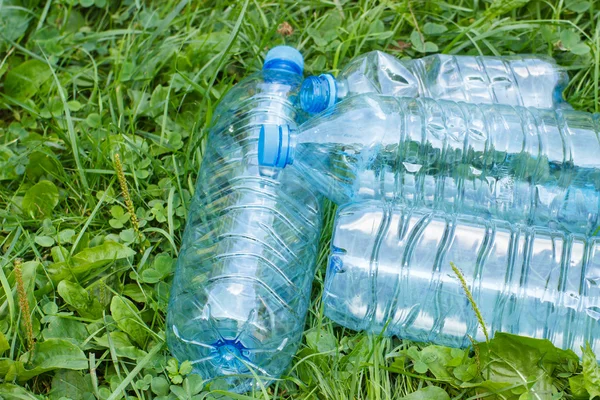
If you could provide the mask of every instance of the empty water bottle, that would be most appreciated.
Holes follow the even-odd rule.
[[[567,234],[542,228],[521,227],[497,220],[489,220],[376,201],[365,201],[340,208],[335,222],[323,300],[325,315],[341,325],[353,329],[398,336],[407,339],[455,347],[465,347],[470,344],[469,335],[479,341],[485,340],[474,311],[450,262],[454,263],[462,273],[489,332],[504,332],[550,340],[557,346],[581,354],[580,348],[588,341],[596,354],[600,355],[600,239]]]
[[[376,93],[398,97],[427,97],[475,103],[497,103],[510,105],[542,108],[569,107],[567,103],[563,101],[562,94],[568,83],[568,74],[550,58],[541,56],[522,55],[502,57],[484,56],[456,56],[437,54],[414,60],[400,60],[388,54],[378,51],[373,51],[360,56],[349,63],[340,73],[337,79],[329,74],[308,77],[303,84],[300,95],[302,108],[309,113],[320,112],[344,98],[361,93]]]
[[[260,125],[265,123],[290,124],[297,118],[297,95],[302,78],[303,58],[296,50],[288,47],[276,47],[268,53],[262,71],[238,84],[223,97],[215,113],[187,222],[170,298],[167,320],[167,340],[172,353],[180,360],[190,360],[197,371],[205,380],[222,376],[231,391],[243,392],[252,389],[256,383],[252,374],[258,375],[266,385],[270,379],[279,376],[287,367],[301,340],[314,272],[321,218],[319,198],[300,178],[289,171],[264,168],[260,174],[257,159],[257,142]]]
[[[421,98],[396,98],[367,94],[348,98],[294,131],[293,127],[265,125],[260,139],[259,160],[262,164],[283,167],[289,164],[304,175],[316,188],[339,205],[360,199],[383,199],[404,201],[408,204],[507,220],[514,223],[524,223],[563,229],[575,233],[594,233],[598,229],[600,200],[600,115],[570,110],[549,110],[499,105],[478,105]]]

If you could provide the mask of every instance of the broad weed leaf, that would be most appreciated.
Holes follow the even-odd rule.
[[[177,375],[179,372],[179,367],[177,359],[173,358],[170,358],[167,363],[166,367],[165,368],[167,371],[169,375]]]
[[[177,381],[172,381],[177,384],[175,385],[171,385],[170,388],[171,392],[176,395],[178,399],[182,400],[184,399],[188,399],[189,397],[186,392],[181,386],[176,386],[184,380],[182,379],[177,379]],[[179,374],[178,377],[180,377]]]
[[[100,245],[85,249],[78,253],[72,257],[74,263],[85,265],[99,263],[105,263],[120,259],[128,258],[134,255],[135,251],[128,247],[119,243],[108,241]]]
[[[440,388],[435,386],[428,386],[401,398],[401,400],[450,400],[450,397],[447,392]]]
[[[307,345],[321,353],[331,352],[337,348],[337,341],[335,337],[330,333],[324,330],[313,330],[305,334]]]
[[[190,374],[183,382],[182,387],[186,392],[187,396],[192,396],[200,393],[204,385],[204,382],[201,376],[194,374]]]
[[[428,22],[423,27],[423,32],[427,35],[438,35],[447,31],[448,29],[446,26],[439,24]]]
[[[48,151],[35,151],[29,155],[29,160],[25,171],[27,178],[34,182],[39,180],[40,178],[45,177],[56,176],[62,172],[63,168],[52,152]]]
[[[145,326],[139,316],[140,313],[136,306],[129,300],[120,296],[116,296],[112,298],[110,307],[111,313],[119,328],[130,336],[132,340],[136,342],[138,345],[143,346],[147,336],[147,332]]]
[[[583,375],[576,375],[578,376],[573,376],[568,379],[571,392],[576,399],[580,398],[588,400],[590,396],[585,387],[585,381]]]
[[[53,246],[51,250],[51,254],[52,258],[55,263],[68,261],[67,260],[70,258],[68,250],[65,247],[61,246]]]
[[[327,61],[326,57],[323,55],[318,55],[318,56],[314,58],[312,62],[309,66],[308,69],[311,71],[315,71],[313,72],[318,73],[324,69],[326,65]]]
[[[482,371],[484,379],[494,382],[510,383],[516,385],[515,392],[520,388],[525,391],[531,391],[540,396],[550,396],[553,386],[553,378],[551,374],[559,364],[566,363],[570,360],[577,362],[578,358],[573,352],[556,348],[550,341],[535,339],[502,333],[496,333],[495,337],[488,343],[479,344],[481,364],[487,366]],[[532,360],[540,360],[533,363]]]
[[[162,277],[162,276],[159,272],[154,269],[146,269],[141,272],[141,277],[143,282],[152,284],[155,283],[159,282]]]
[[[171,273],[174,267],[175,261],[168,253],[161,253],[156,256],[152,264],[153,268],[163,276],[165,276]]]
[[[186,360],[187,361],[182,362],[179,368],[179,374],[183,375],[187,375],[192,372],[193,366],[191,362]]]
[[[48,316],[48,326],[42,331],[42,335],[46,341],[53,338],[55,338],[67,340],[76,345],[85,342],[89,334],[84,323],[71,319],[64,318],[60,316]]]
[[[2,383],[0,386],[0,397],[7,399],[32,400],[38,400],[41,398],[33,394],[22,387],[11,383]]]
[[[575,54],[576,55],[584,55],[590,52],[590,46],[585,43],[582,42],[575,45],[570,48],[571,53]]]
[[[91,128],[99,128],[101,125],[101,117],[99,114],[95,113],[90,113],[87,117],[85,121],[87,125]]]
[[[50,217],[59,200],[59,193],[57,188],[54,183],[45,180],[40,182],[28,189],[23,199],[22,208],[25,213],[32,218],[41,218]]]
[[[448,369],[448,366],[454,358],[452,354],[453,349],[441,346],[431,345],[419,351],[416,347],[412,347],[407,350],[406,355],[413,360],[413,367],[415,371],[422,374],[430,371],[437,379],[447,381],[452,381],[454,378]]]
[[[461,381],[468,382],[474,379],[478,374],[478,370],[477,366],[474,362],[473,364],[462,364],[455,368],[453,371],[454,376]]]
[[[580,41],[580,35],[576,32],[572,30],[568,29],[566,29],[560,32],[560,39],[563,46],[568,49],[573,46],[579,43]]]
[[[62,298],[70,307],[78,312],[82,317],[96,319],[101,317],[102,315],[103,308],[97,299],[93,297],[82,287],[79,284],[64,280],[58,284],[57,291]]]
[[[67,340],[59,339],[50,339],[40,343],[37,343],[33,352],[34,357],[28,362],[31,353],[25,353],[19,361],[5,358],[0,360],[0,375],[5,376],[7,380],[16,380],[20,382],[26,381],[40,374],[57,369],[65,369],[80,370],[88,368],[88,361],[82,350],[77,346]]]
[[[18,175],[17,166],[15,161],[16,157],[15,153],[7,147],[0,145],[0,181],[6,180],[10,180],[15,179]]]
[[[329,42],[328,40],[323,37],[321,32],[313,27],[309,27],[306,31],[308,35],[312,38],[314,42],[317,47],[325,47]]]
[[[436,52],[439,50],[436,44],[432,42],[425,42],[421,34],[417,30],[413,30],[410,36],[410,39],[415,50],[422,53],[431,52]]]
[[[62,339],[57,338],[55,339],[50,339],[38,344],[35,349],[34,356],[30,363],[36,368],[48,370],[57,368],[66,369],[79,370],[88,368],[88,361],[86,356],[78,347],[67,341]]]
[[[19,2],[12,0],[5,0],[0,8],[0,30],[3,34],[0,38],[0,51],[5,51],[9,43],[5,40],[16,41],[27,31],[32,16],[27,9],[19,6]]]
[[[58,241],[62,244],[68,243],[72,243],[73,240],[76,234],[75,230],[71,229],[65,229],[61,231],[60,231],[57,236]]]
[[[4,334],[5,333],[0,332],[0,353],[1,353],[9,349],[10,347],[10,346],[6,337]]]
[[[109,349],[113,347],[117,356],[135,360],[140,359],[147,355],[147,353],[131,343],[126,333],[118,331],[110,332],[110,339],[107,334],[95,339],[96,344],[105,348]]]
[[[46,315],[53,315],[59,312],[57,311],[59,310],[57,304],[54,302],[47,302],[42,308],[43,313]]]
[[[52,247],[55,243],[54,239],[52,237],[46,236],[36,236],[34,239],[35,243],[43,247]]]
[[[580,33],[570,29],[563,29],[560,34],[560,45],[561,49],[569,51],[576,55],[582,55],[586,54],[590,52],[590,47],[586,43],[581,41]]]
[[[591,5],[589,1],[575,0],[566,0],[565,3],[566,8],[570,10],[571,11],[578,13],[583,13],[587,11],[590,7],[590,5]]]
[[[159,396],[164,396],[168,395],[169,391],[169,383],[165,378],[161,376],[156,376],[158,377],[153,377],[151,383],[151,389],[153,393]]]
[[[135,252],[125,245],[112,241],[106,241],[103,244],[82,250],[66,261],[62,262],[56,262],[47,266],[47,272],[54,283],[58,285],[59,282],[66,279],[72,281],[76,280],[83,284],[88,280],[102,273],[112,262],[132,256]]]
[[[52,380],[52,387],[49,396],[49,400],[58,400],[62,398],[79,399],[95,399],[92,393],[93,389],[91,378],[89,374],[83,375],[80,371],[66,370],[58,370],[55,374]]]
[[[52,75],[50,68],[45,62],[33,59],[25,62],[10,70],[6,75],[4,86],[4,92],[9,96],[21,101],[27,100],[36,94],[40,88]]]
[[[175,261],[171,256],[166,253],[161,253],[155,257],[151,268],[144,269],[141,273],[141,277],[143,282],[154,284],[160,281],[169,275],[172,271],[174,267]]]
[[[589,392],[590,398],[593,398],[600,395],[600,367],[598,364],[597,358],[589,344],[587,344],[583,350],[583,374],[585,389]]]

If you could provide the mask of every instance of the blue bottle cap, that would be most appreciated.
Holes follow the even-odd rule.
[[[301,75],[303,72],[304,63],[302,54],[295,48],[288,46],[276,46],[268,52],[264,60],[263,69],[275,69],[280,68],[284,65],[291,68],[295,72]]]
[[[260,166],[265,166],[282,168],[291,163],[290,144],[290,134],[288,125],[265,124],[261,126],[258,144],[258,160]]]
[[[303,110],[308,113],[312,114],[320,112],[328,108],[334,104],[337,97],[337,87],[335,78],[330,74],[323,74],[318,76],[311,76],[305,79],[300,90],[300,103]]]

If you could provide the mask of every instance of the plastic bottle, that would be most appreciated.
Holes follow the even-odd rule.
[[[346,97],[364,93],[376,93],[398,97],[427,97],[474,103],[493,103],[540,108],[571,107],[562,99],[562,93],[568,83],[568,74],[549,57],[524,55],[502,57],[484,56],[456,56],[437,54],[414,60],[400,60],[388,54],[378,51],[373,51],[358,57],[349,63],[340,73],[336,80],[330,73],[308,77],[303,84],[300,95],[302,108],[309,113],[320,112]]]
[[[600,192],[600,115],[570,110],[549,110],[499,105],[477,105],[427,99],[395,98],[370,94],[347,98],[324,114],[310,120],[298,129],[265,125],[260,140],[259,163],[282,167],[290,163],[316,188],[338,204],[365,199],[385,199],[454,212],[562,229],[575,233],[594,234],[599,226]]]
[[[365,201],[340,208],[334,225],[331,250],[323,299],[325,315],[340,324],[351,329],[394,335],[407,339],[454,347],[465,347],[470,344],[469,335],[477,341],[486,340],[472,308],[450,263],[461,270],[491,336],[495,332],[505,332],[552,341],[557,346],[581,354],[580,347],[589,342],[596,354],[600,355],[600,239],[562,233],[544,228],[528,228],[497,220],[486,220],[463,215],[453,215],[424,208],[413,208],[376,201]]]
[[[260,125],[264,123],[292,123],[297,117],[297,95],[302,79],[303,58],[295,49],[282,46],[268,52],[262,71],[242,81],[224,96],[215,112],[203,161],[190,209],[171,294],[167,319],[167,340],[171,351],[180,361],[191,360],[195,371],[205,379],[223,377],[229,389],[238,392],[245,392],[257,386],[252,374],[257,374],[265,385],[287,368],[301,340],[314,274],[321,220],[320,199],[294,172],[265,168],[260,173],[257,158],[257,142]]]

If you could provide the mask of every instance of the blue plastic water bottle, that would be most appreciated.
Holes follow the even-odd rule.
[[[362,55],[349,62],[336,78],[329,74],[308,77],[303,84],[300,94],[302,108],[309,113],[320,112],[345,98],[362,93],[375,93],[397,97],[426,97],[474,103],[501,104],[542,108],[571,107],[562,99],[562,93],[568,83],[568,74],[549,57],[526,55],[520,55],[500,57],[486,56],[455,56],[439,54],[412,60],[400,60],[388,54],[378,51],[374,51]]]
[[[485,340],[472,307],[450,262],[461,271],[491,336],[496,332],[505,332],[542,339],[548,339],[557,346],[581,354],[581,347],[589,342],[595,353],[600,356],[600,239],[568,234],[544,228],[529,228],[502,221],[485,219],[375,201],[368,201],[348,205],[339,209],[333,230],[332,243],[323,299],[325,315],[345,327],[453,347],[466,347],[470,345],[469,335],[477,341]]]
[[[303,59],[299,51],[280,45],[267,53],[262,71],[239,83],[223,97],[215,112],[203,161],[189,213],[170,298],[167,320],[167,339],[170,350],[180,360],[191,360],[196,372],[206,379],[222,377],[231,391],[244,392],[252,389],[257,384],[252,374],[257,374],[264,384],[277,377],[287,368],[301,340],[314,275],[321,218],[319,196],[294,172],[258,166],[257,149],[260,126],[265,123],[288,124],[300,118],[297,112],[297,95],[302,79]]]
[[[600,115],[570,110],[539,109],[498,105],[479,105],[421,98],[399,98],[370,94],[365,94],[346,99],[296,129],[291,126],[264,125],[260,140],[259,159],[263,165],[291,166],[302,174],[318,190],[338,204],[365,199],[383,199],[459,213],[506,220],[510,222],[550,227],[574,233],[594,234],[599,226],[600,190]]]

